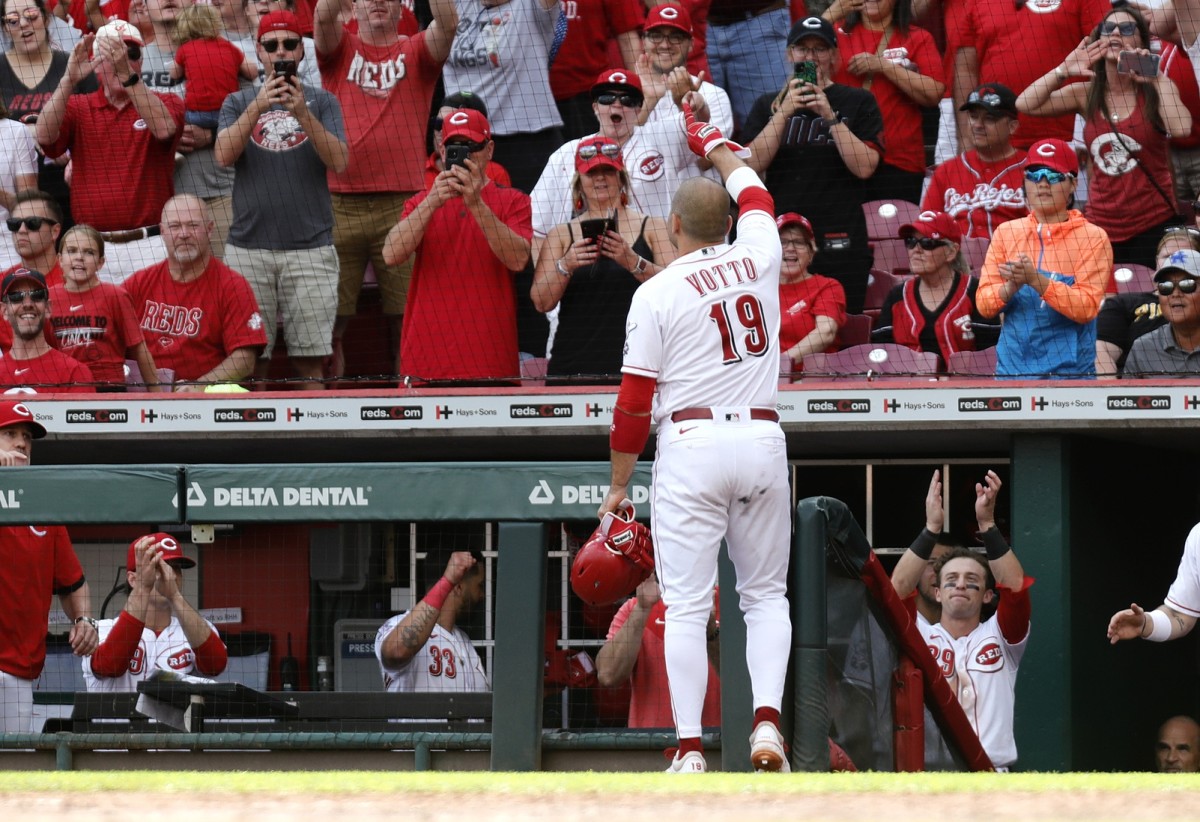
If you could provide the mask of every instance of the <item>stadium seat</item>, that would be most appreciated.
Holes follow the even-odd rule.
[[[1134,263],[1116,263],[1113,270],[1113,279],[1116,283],[1117,293],[1144,293],[1154,290],[1153,270],[1146,266]]]
[[[779,383],[782,385],[789,385],[793,380],[795,375],[794,368],[794,363],[790,356],[785,352],[781,352],[779,364]]]
[[[839,329],[835,341],[839,349],[870,343],[870,335],[873,321],[871,316],[867,314],[846,314],[846,321]]]
[[[908,252],[901,240],[893,238],[891,239],[880,239],[872,241],[874,260],[872,268],[900,276],[910,274]]]
[[[950,376],[969,377],[994,376],[997,362],[997,351],[995,347],[975,351],[960,351],[951,354],[947,365],[947,371]]]
[[[938,359],[936,353],[920,352],[897,344],[868,344],[851,347],[833,354],[813,354],[805,358],[805,376],[823,379],[852,379],[869,381],[881,378],[898,378],[928,375],[933,378],[937,373]]]
[[[863,208],[867,223],[868,237],[872,241],[882,239],[897,239],[900,226],[911,222],[921,213],[918,204],[902,200],[872,200],[864,203]]]
[[[876,268],[870,271],[864,305],[865,312],[874,311],[876,317],[887,297],[894,287],[902,282],[902,278],[886,270]]]
[[[520,364],[522,385],[529,386],[545,386],[545,378],[547,373],[548,357],[531,357],[522,360]]]
[[[145,387],[142,381],[140,369],[136,360],[130,359],[126,359],[124,368],[126,387],[136,389]],[[157,368],[156,371],[160,384],[167,386],[172,386],[174,379],[174,373],[173,369],[165,368]]]
[[[961,249],[972,274],[977,277],[980,275],[990,242],[989,238],[965,237],[962,242]]]

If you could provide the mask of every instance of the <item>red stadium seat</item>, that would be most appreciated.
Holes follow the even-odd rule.
[[[950,376],[969,377],[994,376],[997,362],[997,352],[995,347],[975,351],[962,351],[951,354],[947,366],[947,371]]]
[[[1117,293],[1144,293],[1154,290],[1153,270],[1144,265],[1132,263],[1116,263],[1113,269],[1113,278],[1117,288]]]
[[[888,295],[894,287],[902,282],[902,278],[885,270],[877,269],[872,269],[869,275],[866,295],[864,299],[864,310],[873,311],[877,314],[882,307]]]
[[[893,274],[903,276],[910,273],[908,252],[901,240],[897,239],[879,239],[872,242],[874,257],[872,268]]]
[[[545,380],[547,372],[548,359],[544,357],[532,357],[521,360],[520,364],[521,372],[521,384],[527,386],[540,386],[545,385]]]
[[[866,314],[846,314],[846,321],[839,329],[835,341],[840,349],[869,343],[872,324],[872,317]]]
[[[805,376],[817,378],[871,380],[882,378],[898,378],[929,375],[932,379],[937,373],[938,359],[936,353],[920,352],[897,344],[869,344],[851,347],[833,354],[813,354],[805,358]]]
[[[972,274],[977,277],[980,275],[990,242],[989,238],[964,237],[961,246],[961,250],[970,268]]]
[[[872,200],[864,203],[863,208],[867,223],[868,238],[873,241],[883,239],[897,239],[899,227],[912,221],[922,212],[917,204],[902,200]]]

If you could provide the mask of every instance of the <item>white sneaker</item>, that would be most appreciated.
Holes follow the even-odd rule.
[[[691,751],[681,755],[677,753],[672,761],[670,766],[666,769],[666,773],[703,773],[707,771],[706,760],[701,752]]]
[[[758,724],[750,737],[751,755],[752,764],[757,772],[790,772],[790,765],[784,745],[783,737],[776,726],[772,722],[763,721]]]

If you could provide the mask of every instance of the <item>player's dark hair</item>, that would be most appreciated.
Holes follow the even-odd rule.
[[[941,587],[941,573],[946,564],[955,559],[966,558],[978,562],[985,571],[987,589],[994,589],[996,584],[987,559],[984,554],[962,546],[958,544],[935,562],[934,569],[938,586]]]

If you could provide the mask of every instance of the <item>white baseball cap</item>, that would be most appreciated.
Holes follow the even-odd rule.
[[[124,20],[118,19],[109,22],[102,26],[96,33],[96,39],[107,38],[114,39],[126,42],[134,42],[140,46],[144,46],[144,40],[136,26]]]

